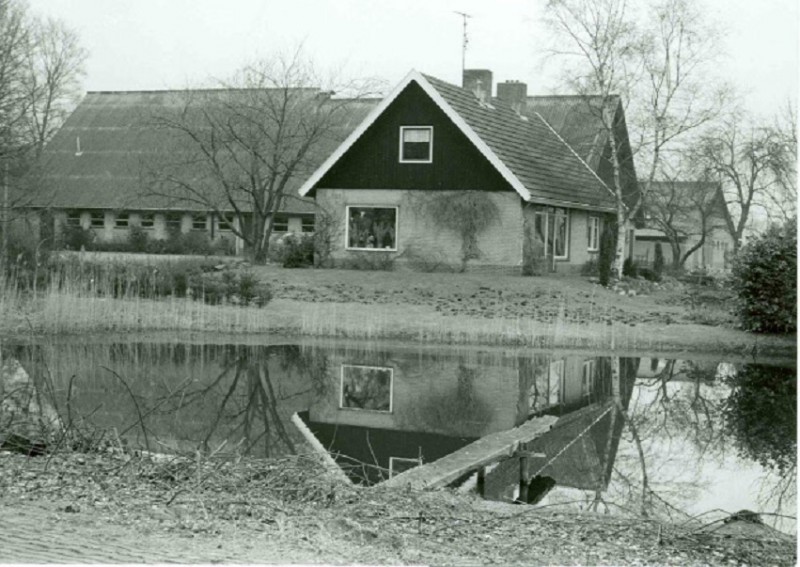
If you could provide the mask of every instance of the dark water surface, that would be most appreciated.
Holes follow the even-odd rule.
[[[725,361],[708,358],[685,360],[644,357],[617,357],[565,351],[427,349],[418,347],[340,344],[308,345],[170,344],[144,341],[85,344],[47,342],[31,345],[0,345],[4,360],[17,359],[50,407],[64,422],[95,436],[103,433],[155,452],[211,452],[267,457],[310,451],[310,433],[355,483],[375,483],[423,463],[429,463],[488,434],[512,428],[532,417],[548,414],[560,418],[552,430],[530,446],[532,481],[522,493],[530,503],[661,517],[682,521],[698,515],[709,520],[743,509],[760,511],[765,522],[794,531],[794,522],[781,516],[794,515],[796,466],[796,369],[790,364],[761,364],[756,360]],[[500,462],[488,467],[479,488],[486,498],[506,500],[520,499],[519,459]],[[475,484],[475,476],[464,476],[463,491]]]

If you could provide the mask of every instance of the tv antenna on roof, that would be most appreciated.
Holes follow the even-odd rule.
[[[467,19],[472,18],[470,14],[458,11],[453,11],[462,17],[463,23],[463,31],[462,54],[462,75],[465,68],[465,59],[468,42],[467,27]]]

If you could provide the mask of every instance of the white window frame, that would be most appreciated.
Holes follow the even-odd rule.
[[[588,224],[587,229],[589,237],[589,240],[587,244],[587,250],[590,252],[595,252],[599,251],[600,223],[600,217],[596,215],[590,215],[588,218]]]
[[[373,366],[351,364],[341,364],[340,371],[340,390],[339,409],[345,411],[349,411],[366,412],[384,414],[393,412],[393,397],[394,375],[394,371],[393,367]],[[354,408],[344,406],[344,380],[345,368],[357,368],[379,370],[389,370],[389,410],[381,410]]]
[[[581,383],[581,393],[583,397],[590,396],[594,388],[596,369],[596,359],[585,360],[582,366]]]
[[[290,222],[289,216],[284,214],[279,213],[275,215],[272,224],[272,232],[278,234],[284,234],[289,232],[289,228]],[[278,225],[281,225],[279,230]]]
[[[390,205],[346,205],[345,232],[345,240],[344,242],[345,250],[352,251],[389,252],[397,252],[399,239],[399,207]],[[395,212],[394,243],[394,248],[361,248],[349,246],[350,212],[350,208],[366,209],[364,208],[381,209],[394,209]]]
[[[129,228],[130,224],[130,214],[126,212],[121,212],[114,215],[114,227],[116,228],[125,229]]]
[[[564,398],[565,372],[565,359],[557,359],[550,362],[548,369],[548,388],[547,397],[548,407],[558,406],[563,404]],[[553,401],[553,396],[554,392],[557,400]]]
[[[144,212],[139,214],[139,227],[144,230],[151,230],[155,228],[155,214],[150,212]]]
[[[550,253],[553,260],[569,260],[570,238],[570,210],[562,208],[548,209],[535,211],[535,216],[542,216],[544,224],[544,235],[546,240],[545,245],[545,250]],[[555,253],[556,234],[555,229],[555,218],[562,216],[566,219],[566,225],[564,249],[564,255],[556,256]],[[551,241],[549,232],[550,223],[553,223],[553,237]]]
[[[191,231],[208,231],[208,215],[203,213],[195,213],[191,215]],[[201,220],[203,224],[202,227],[198,227],[197,224]]]
[[[389,478],[395,476],[394,470],[394,466],[395,462],[417,463],[412,468],[422,465],[422,459],[418,457],[419,458],[414,458],[394,457],[390,456],[389,461]],[[396,474],[401,474],[406,471],[402,471]],[[410,470],[409,468],[405,470]]]
[[[73,211],[75,210],[66,212],[65,226],[78,227],[82,228],[83,225],[82,220],[82,215],[81,211]]]
[[[301,217],[301,233],[315,233],[315,217]]]
[[[428,164],[432,163],[433,154],[434,132],[433,126],[417,125],[409,125],[405,126],[400,126],[399,143],[399,151],[398,155],[399,159],[399,163],[420,164]],[[429,150],[427,159],[404,159],[403,153],[404,135],[405,130],[428,130],[430,134]]]
[[[90,214],[90,228],[94,228],[105,229],[105,212],[103,211],[98,212],[93,210]],[[94,223],[99,219],[99,224]]]

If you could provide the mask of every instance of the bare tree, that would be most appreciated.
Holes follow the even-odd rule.
[[[601,128],[609,140],[610,152],[609,160],[613,171],[613,190],[616,199],[617,243],[614,265],[614,272],[621,274],[628,223],[632,211],[626,203],[622,173],[621,142],[617,135],[618,119],[617,106],[620,94],[626,95],[641,70],[640,60],[634,56],[641,51],[639,47],[640,38],[636,28],[629,16],[627,0],[550,0],[547,5],[549,26],[560,39],[566,39],[570,47],[554,49],[553,53],[576,63],[565,70],[566,81],[570,88],[586,99],[588,110],[597,117]]]
[[[719,184],[715,182],[694,181],[688,182],[679,179],[673,175],[664,180],[652,183],[648,193],[645,207],[650,221],[661,230],[668,240],[672,252],[673,268],[678,269],[684,265],[689,256],[704,246],[707,239],[718,229],[726,230],[726,216],[724,212],[725,202]],[[684,242],[691,239],[693,243],[683,251]]]
[[[636,159],[644,166],[642,180],[640,204],[646,201],[652,184],[661,173],[662,163],[674,161],[674,157],[666,154],[679,154],[687,135],[718,118],[732,96],[732,88],[713,79],[712,68],[720,53],[718,29],[709,24],[696,4],[687,0],[658,0],[649,7],[649,16],[643,24],[643,36],[640,45],[644,79],[636,85],[631,93],[631,126],[637,135]]]
[[[665,153],[691,132],[717,117],[729,92],[725,87],[709,89],[708,69],[718,51],[717,33],[688,0],[657,0],[649,5],[645,17],[636,13],[626,0],[551,0],[548,4],[549,24],[559,41],[566,39],[570,48],[554,49],[554,54],[572,60],[575,64],[567,69],[566,85],[590,102],[589,108],[596,114],[610,144],[610,160],[613,171],[613,190],[616,196],[618,233],[615,269],[620,272],[625,248],[626,228],[638,213],[653,182],[659,174]],[[619,96],[630,102],[637,145],[629,156],[617,131],[619,118],[616,113]],[[634,155],[644,162],[647,175],[635,194],[626,194],[621,174],[623,160],[632,159]]]
[[[794,204],[787,201],[797,198],[790,156],[792,152],[780,131],[773,127],[764,127],[753,123],[752,119],[739,110],[727,115],[720,123],[706,132],[692,152],[692,160],[711,178],[716,177],[723,185],[727,205],[731,214],[727,220],[726,227],[734,241],[734,251],[738,251],[745,230],[751,221],[754,210],[760,210],[767,215],[779,203],[781,211],[793,210]],[[775,197],[781,194],[779,190],[788,190],[795,194],[789,197]]]
[[[81,79],[84,73],[84,63],[89,53],[80,45],[78,35],[61,21],[50,18],[45,20],[33,19],[30,25],[30,46],[26,54],[26,76],[25,93],[28,98],[28,135],[38,157],[44,146],[68,115],[74,102],[79,98],[81,90]]]
[[[43,147],[63,121],[79,96],[80,82],[87,53],[79,44],[77,35],[58,20],[40,20],[28,13],[26,4],[20,0],[0,0],[0,186],[0,231],[2,235],[1,258],[7,257],[9,225],[24,213],[36,183],[29,183],[29,187],[21,188],[21,180],[25,175],[30,181]]]
[[[154,124],[169,137],[170,152],[160,162],[145,164],[147,192],[207,210],[227,222],[234,233],[244,241],[255,261],[262,262],[266,259],[275,216],[289,200],[298,198],[294,193],[299,181],[311,172],[363,117],[364,99],[371,91],[369,81],[338,82],[323,78],[301,51],[297,50],[290,56],[278,56],[246,67],[230,81],[222,83],[223,89],[184,92],[177,112],[153,117]]]

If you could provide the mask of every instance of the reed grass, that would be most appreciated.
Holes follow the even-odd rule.
[[[752,348],[755,340],[745,333],[731,329],[697,327],[688,339],[685,332],[691,325],[652,326],[644,325],[634,326],[611,319],[612,305],[596,306],[590,316],[566,315],[567,294],[560,298],[560,307],[548,321],[524,317],[508,318],[442,314],[429,305],[414,305],[397,303],[313,302],[277,298],[262,308],[226,304],[210,305],[180,297],[145,298],[135,286],[121,287],[119,281],[74,265],[67,265],[55,274],[46,289],[23,290],[12,280],[0,278],[0,333],[7,335],[33,334],[138,333],[176,331],[193,333],[258,334],[378,341],[390,340],[422,344],[434,344],[596,349],[661,351],[700,350],[732,352]]]

